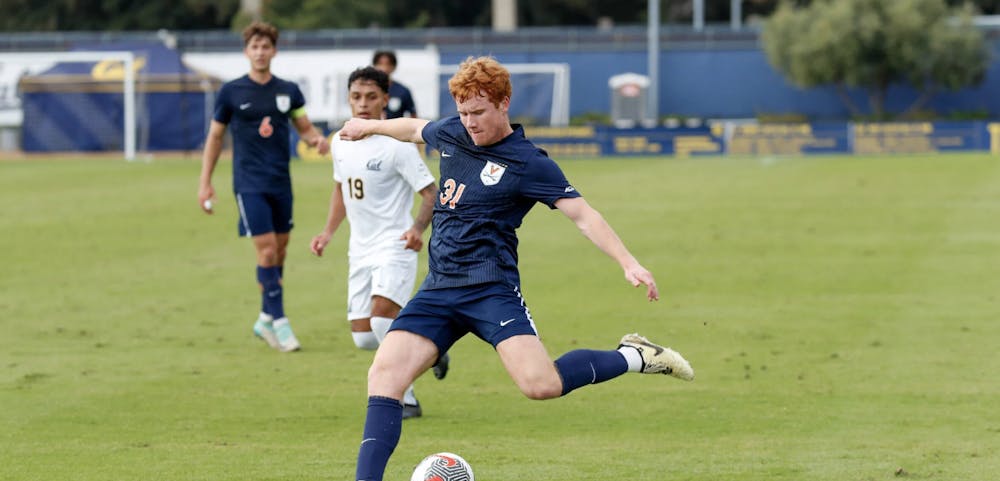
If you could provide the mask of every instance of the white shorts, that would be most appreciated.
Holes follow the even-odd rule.
[[[409,300],[413,291],[417,270],[417,257],[416,252],[406,251],[386,256],[373,262],[350,262],[348,285],[347,318],[350,321],[371,317],[372,296],[379,296],[389,299],[403,308]]]

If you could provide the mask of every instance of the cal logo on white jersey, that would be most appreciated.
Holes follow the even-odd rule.
[[[505,171],[506,166],[488,161],[481,172],[480,177],[484,185],[489,186],[495,185],[499,183]]]
[[[277,108],[280,112],[285,113],[290,109],[290,95],[276,95],[275,99]]]

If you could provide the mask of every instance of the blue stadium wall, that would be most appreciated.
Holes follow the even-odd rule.
[[[759,49],[717,49],[663,50],[660,57],[659,111],[661,116],[671,115],[705,118],[753,118],[761,114],[802,114],[813,120],[845,119],[852,116],[833,88],[800,89],[790,84],[770,66],[763,51]],[[611,76],[625,72],[647,73],[647,53],[643,50],[604,52],[560,51],[524,53],[501,53],[493,54],[503,63],[567,63],[570,67],[570,117],[593,112],[606,113],[610,111],[611,96],[607,81]],[[943,115],[959,112],[987,111],[991,119],[1000,117],[1000,46],[996,43],[992,44],[993,60],[981,85],[952,93],[946,92],[938,93],[924,107]],[[908,107],[917,97],[916,91],[904,86],[890,88],[886,101],[887,110],[899,112]],[[455,52],[448,50],[441,53],[442,64],[457,64],[470,55],[483,55],[491,52]],[[856,104],[867,113],[868,101],[863,92],[855,91],[850,94]],[[455,109],[447,96],[442,96],[442,113]]]

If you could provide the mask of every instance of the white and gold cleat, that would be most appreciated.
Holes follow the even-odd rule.
[[[690,364],[677,352],[669,348],[657,345],[637,333],[624,335],[619,346],[628,346],[638,350],[642,359],[641,373],[658,373],[670,375],[683,380],[690,381],[694,379],[694,372]]]

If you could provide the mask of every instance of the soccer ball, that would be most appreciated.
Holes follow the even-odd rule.
[[[471,466],[461,457],[456,454],[445,452],[430,455],[423,459],[416,467],[411,477],[411,481],[474,481],[474,475]]]

